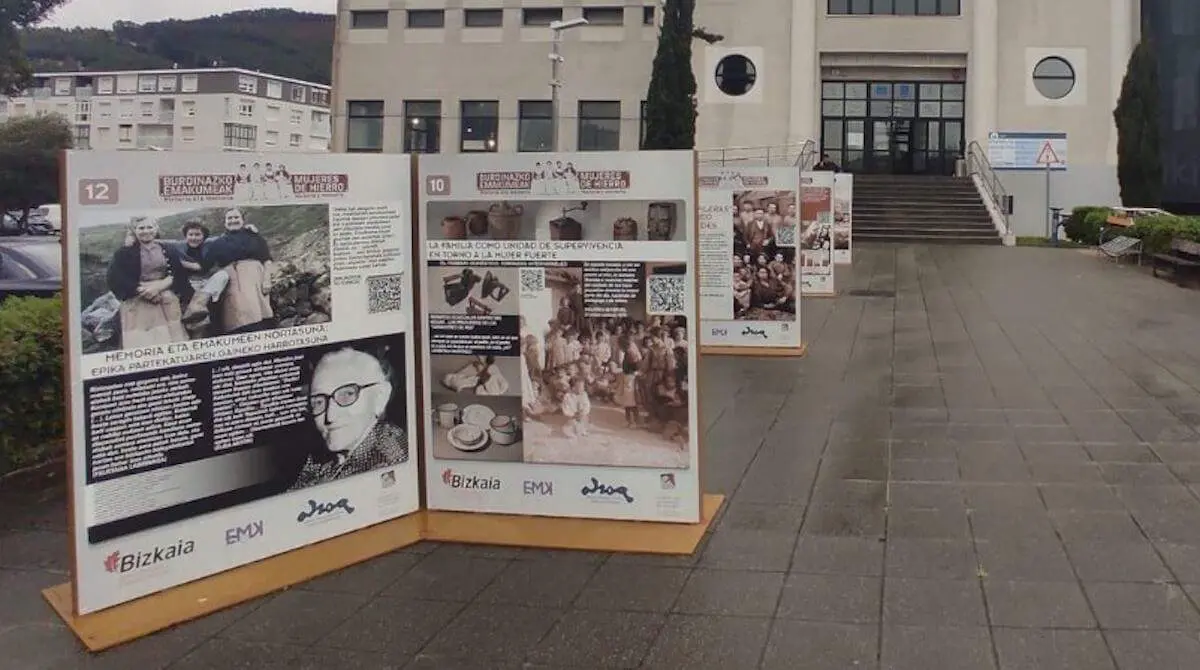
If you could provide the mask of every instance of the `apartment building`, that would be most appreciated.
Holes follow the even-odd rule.
[[[991,132],[1067,132],[1071,169],[1054,177],[1060,202],[1117,202],[1116,135],[1112,115],[1129,55],[1139,35],[1140,0],[698,0],[695,23],[725,38],[716,44],[693,43],[699,110],[696,144],[701,148],[778,145],[812,140],[848,170],[861,173],[948,173],[972,141],[986,146]],[[334,149],[347,151],[545,151],[551,146],[551,42],[558,36],[562,63],[557,146],[565,150],[637,150],[643,135],[642,113],[661,19],[658,0],[340,0],[335,52]],[[1012,194],[1042,188],[1036,174],[1011,173]],[[555,32],[553,22],[586,19],[588,24]]]
[[[0,99],[0,121],[30,115],[58,114],[68,119],[75,129],[76,147],[82,149],[279,151],[328,152],[332,130],[329,86],[236,68],[215,68],[106,72],[37,73],[34,86],[22,96]]]

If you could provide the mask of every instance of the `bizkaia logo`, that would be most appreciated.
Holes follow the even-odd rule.
[[[143,552],[125,553],[115,551],[107,555],[104,559],[104,567],[106,572],[124,574],[137,570],[161,564],[192,553],[196,547],[194,541],[186,540],[180,540],[172,545],[156,547],[152,550]]]
[[[277,201],[295,198],[321,198],[344,195],[349,189],[349,175],[332,173],[292,173],[285,164],[262,161],[247,161],[231,166],[234,172],[202,174],[160,175],[158,179],[159,196],[166,201],[236,200],[240,202]]]
[[[264,521],[256,521],[242,526],[227,529],[225,532],[225,541],[227,546],[230,546],[258,538],[264,534]]]
[[[540,497],[549,496],[553,496],[554,492],[553,482],[549,481],[541,481],[527,480],[523,482],[523,492],[525,496],[536,496]]]
[[[442,474],[442,480],[444,484],[450,488],[455,489],[489,491],[499,491],[501,488],[501,482],[498,478],[474,475],[466,475],[456,472],[451,469],[445,469]]]
[[[631,184],[631,173],[626,170],[578,170],[573,161],[547,160],[536,162],[531,169],[476,172],[476,190],[488,194],[527,193],[535,195],[569,195],[585,193],[616,193],[627,191]]]

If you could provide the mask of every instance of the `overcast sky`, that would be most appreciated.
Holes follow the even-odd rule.
[[[287,7],[302,11],[311,11],[333,14],[336,8],[336,0],[189,0],[185,2],[178,0],[69,0],[45,25],[65,27],[110,27],[114,21],[123,20],[141,23],[173,18],[180,19],[189,19],[241,10],[271,7]]]

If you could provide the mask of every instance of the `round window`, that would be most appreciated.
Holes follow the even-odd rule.
[[[1074,89],[1076,81],[1076,72],[1069,62],[1059,56],[1051,56],[1040,60],[1033,69],[1033,80],[1036,90],[1046,98],[1054,100],[1065,98]]]
[[[722,58],[716,66],[714,80],[719,90],[728,96],[743,96],[752,90],[756,82],[757,75],[756,68],[753,62],[745,56],[740,54],[731,54]]]

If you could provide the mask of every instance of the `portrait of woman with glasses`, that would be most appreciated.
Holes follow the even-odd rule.
[[[312,368],[306,390],[308,416],[323,442],[323,449],[315,449],[308,457],[290,489],[295,490],[325,483],[407,462],[409,454],[404,420],[389,417],[388,409],[399,381],[384,351],[377,355],[347,345],[324,352]],[[397,400],[403,400],[403,390]]]

